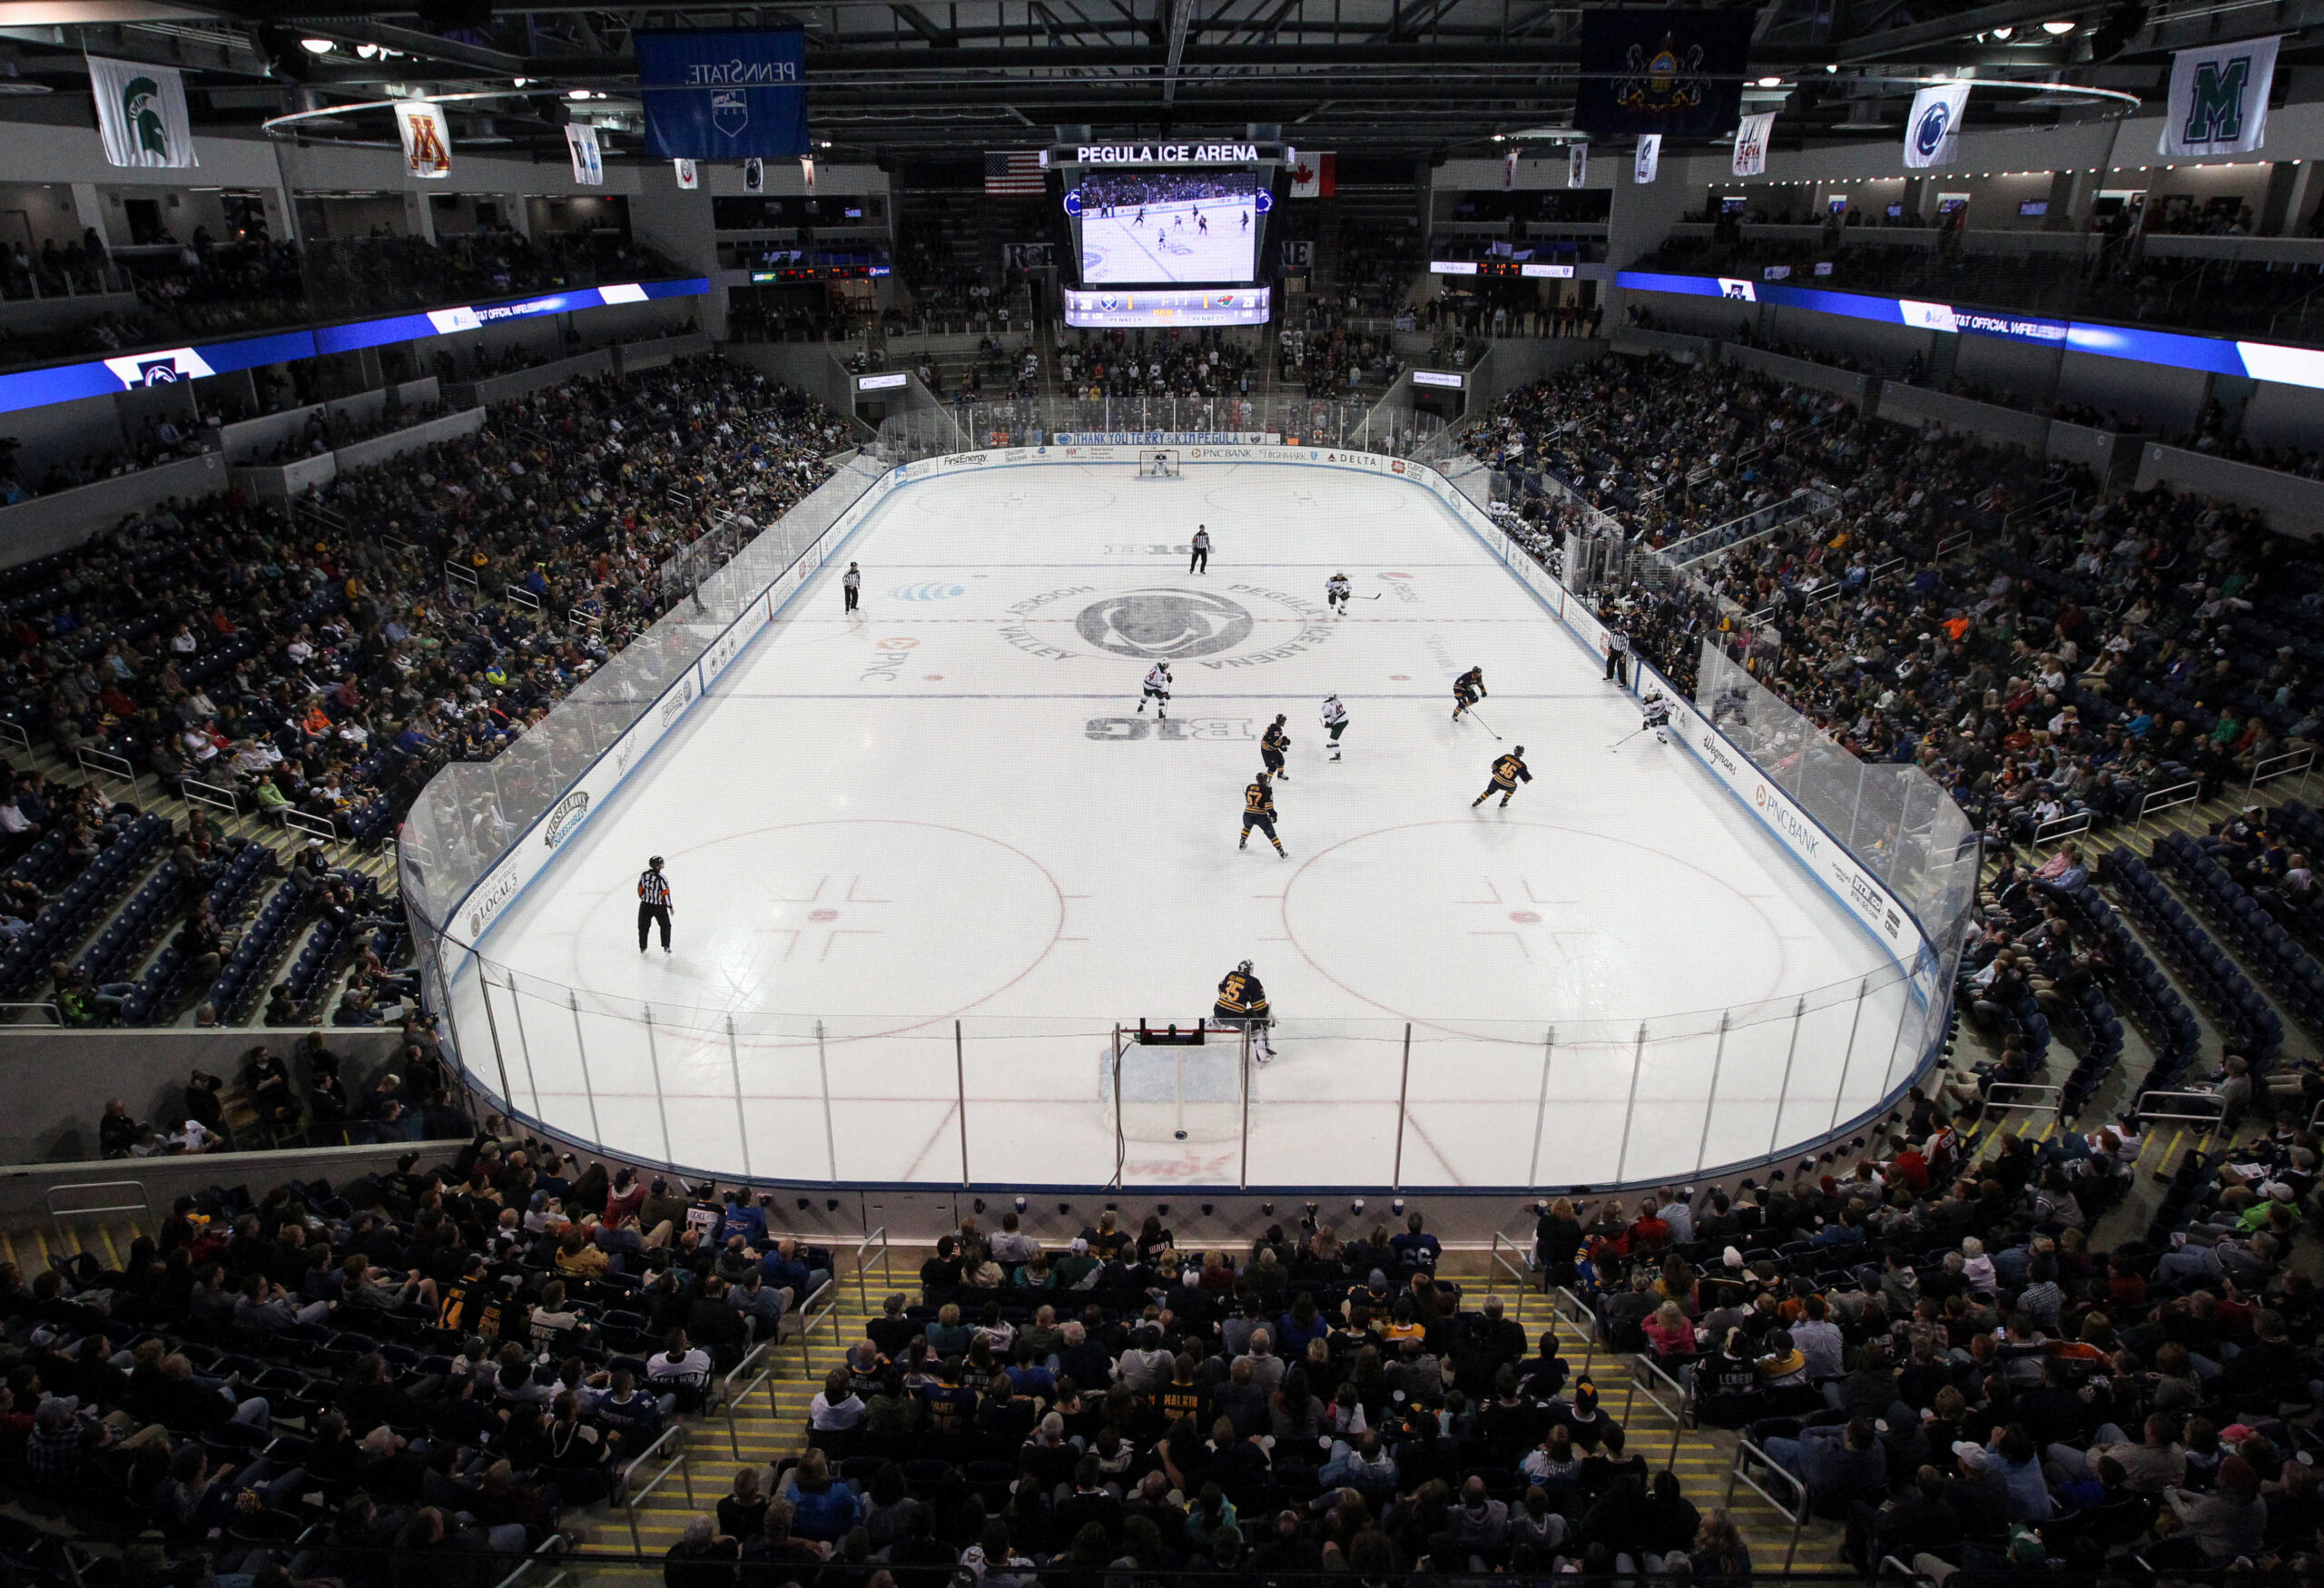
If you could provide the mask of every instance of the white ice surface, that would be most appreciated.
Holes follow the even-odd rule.
[[[960,1183],[965,1090],[968,1171],[979,1183],[1105,1184],[1117,1171],[1108,1058],[1115,1022],[1195,1021],[1236,961],[1253,960],[1283,1024],[1246,1102],[1234,1047],[1132,1050],[1124,1086],[1125,1182],[1314,1186],[1576,1185],[1680,1176],[1809,1139],[1869,1107],[1911,1067],[1918,1015],[1882,952],[1679,746],[1635,736],[1636,707],[1446,508],[1406,481],[1289,465],[1188,465],[1183,479],[1138,481],[1129,463],[1014,468],[942,477],[894,493],[487,932],[488,1020],[473,960],[455,973],[454,1016],[479,1070],[503,1064],[519,1110],[637,1158],[739,1177]],[[1281,711],[1295,742],[1277,806],[1289,860],[1236,840],[1261,731]],[[664,854],[675,903],[675,953],[636,952],[635,879],[650,853]],[[1136,710],[1146,649],[1182,651],[1168,735]],[[1507,808],[1470,809],[1497,751],[1521,744],[1535,777]],[[1482,722],[1449,722],[1452,676],[1484,666]],[[1327,760],[1316,711],[1334,689],[1353,714],[1341,763]],[[863,611],[842,616],[838,577],[851,558],[864,565]],[[1344,618],[1324,614],[1324,580],[1344,569],[1357,596]],[[1215,540],[1209,572],[1188,577],[1185,545],[1199,522]]]
[[[1253,279],[1259,222],[1248,199],[1239,202],[1216,198],[1147,205],[1142,223],[1137,205],[1118,205],[1111,216],[1086,210],[1082,219],[1083,280],[1086,285],[1168,282],[1188,284],[1246,282]],[[1196,212],[1209,222],[1206,233],[1198,224]]]

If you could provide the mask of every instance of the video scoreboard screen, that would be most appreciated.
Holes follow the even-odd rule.
[[[1059,170],[1074,270],[1064,299],[1068,324],[1106,326],[1256,324],[1265,321],[1272,294],[1260,278],[1266,253],[1266,222],[1275,206],[1288,151],[1279,144],[1253,143],[1069,144],[1049,151],[1048,164]]]

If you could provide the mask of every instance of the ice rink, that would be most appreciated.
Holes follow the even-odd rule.
[[[1449,509],[1407,480],[1286,464],[1189,464],[1182,479],[1138,481],[1128,463],[998,468],[941,476],[895,490],[493,925],[474,958],[456,969],[453,1011],[472,1065],[489,1029],[518,1109],[630,1156],[739,1178],[1076,1185],[1126,1184],[1534,1186],[1676,1178],[1810,1139],[1870,1107],[1914,1067],[1919,1016],[1889,958],[1679,745],[1636,736],[1636,705]],[[1109,1072],[1115,1023],[1199,1020],[1222,974],[1251,959],[1280,1019],[1275,1060],[1245,1081],[1235,1045],[1130,1050],[1118,1111]],[[1236,839],[1262,731],[1280,711],[1294,740],[1278,809],[1288,860]],[[637,952],[635,880],[653,853],[665,856],[675,904],[675,952]],[[1471,809],[1496,752],[1521,744],[1534,775],[1508,809]],[[1486,673],[1482,722],[1450,722],[1450,679],[1472,664]],[[1168,723],[1137,712],[1140,679],[1158,656],[1177,674]],[[1327,760],[1316,712],[1332,690],[1353,714],[1342,763]],[[839,578],[852,558],[864,568],[862,611],[843,616]],[[1324,579],[1344,569],[1356,593],[1346,616],[1326,613]],[[1199,523],[1215,540],[1208,572],[1188,575],[1187,543]]]
[[[1138,220],[1140,206],[1124,202],[1110,214],[1086,210],[1081,220],[1084,285],[1176,283],[1189,284],[1248,282],[1254,278],[1256,241],[1260,228],[1250,196],[1157,202],[1143,206],[1144,221]],[[1206,232],[1197,222],[1207,221]]]

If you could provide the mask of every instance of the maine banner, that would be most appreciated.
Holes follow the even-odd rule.
[[[1653,133],[1678,138],[1714,138],[1736,125],[1756,11],[1742,8],[1720,10],[1584,10],[1580,49],[1580,74],[1573,125],[1595,136]]]
[[[799,29],[642,31],[634,35],[642,95],[645,103],[648,153],[655,158],[733,161],[753,157],[794,157],[810,152],[803,74],[803,33]]]
[[[2280,37],[2270,36],[2184,50],[2174,53],[2167,109],[2158,143],[2158,153],[2169,159],[2189,159],[2258,152],[2265,143],[2266,118]]]

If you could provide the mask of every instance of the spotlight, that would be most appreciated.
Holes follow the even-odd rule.
[[[1016,1211],[1021,1214],[1026,1211],[1028,1205],[1028,1199],[1021,1195],[1014,1198],[1014,1207]]]
[[[1392,1199],[1392,1212],[1395,1215],[1401,1217],[1405,1211],[1405,1202],[1403,1198],[1398,1197]]]
[[[1782,85],[1782,78],[1778,75],[1767,75],[1757,79],[1757,86],[1763,88],[1775,88]]]
[[[2073,33],[2077,25],[2074,21],[2067,19],[2055,19],[2041,24],[2043,31],[2053,36],[2061,36]]]
[[[336,43],[332,39],[319,37],[305,37],[300,41],[302,48],[310,54],[320,55],[331,53],[336,49]]]
[[[1350,1204],[1351,1215],[1361,1216],[1364,1208],[1364,1200],[1361,1198],[1353,1198]]]

